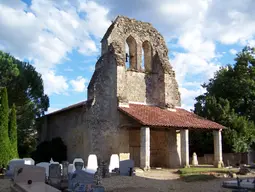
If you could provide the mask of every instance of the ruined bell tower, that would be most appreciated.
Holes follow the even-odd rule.
[[[118,16],[114,23],[110,26],[102,40],[102,55],[108,52],[112,47],[115,51],[117,62],[117,96],[120,103],[136,102],[155,105],[163,107],[169,107],[180,106],[180,95],[178,89],[178,85],[175,78],[175,74],[169,62],[167,46],[162,36],[151,24],[127,18],[128,17]]]
[[[147,105],[155,105],[164,108],[173,108],[180,105],[180,95],[174,72],[169,62],[167,46],[161,34],[149,23],[139,21],[122,16],[118,16],[108,29],[101,42],[102,47],[101,56],[96,64],[94,73],[88,87],[88,100],[91,104],[87,112],[87,124],[91,132],[90,136],[92,144],[90,148],[91,153],[97,154],[104,158],[108,158],[110,154],[116,153],[120,152],[121,142],[119,135],[120,116],[119,115],[118,106],[124,105],[128,106],[131,103],[141,103]],[[92,141],[98,141],[95,143]]]

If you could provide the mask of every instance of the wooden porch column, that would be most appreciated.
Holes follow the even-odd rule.
[[[189,167],[189,133],[188,129],[182,129],[180,130],[181,138],[181,158],[182,166],[185,167]]]
[[[145,170],[149,170],[150,168],[150,128],[148,127],[141,127],[140,136],[140,167]]]
[[[220,168],[224,166],[223,164],[222,151],[222,136],[221,134],[222,130],[215,130],[214,132],[213,130],[214,144],[214,166]]]

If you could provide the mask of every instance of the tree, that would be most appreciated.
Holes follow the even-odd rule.
[[[8,54],[1,51],[0,52],[0,87],[6,87],[12,79],[14,77],[18,76],[19,74],[19,69],[17,67],[17,63],[20,62],[13,57]]]
[[[1,88],[0,91],[0,166],[6,166],[9,160],[10,156],[10,146],[8,134],[8,117],[9,111],[8,102],[7,89],[5,88]]]
[[[24,157],[28,156],[35,149],[36,139],[36,129],[35,122],[36,118],[42,116],[49,106],[49,100],[48,96],[44,94],[43,79],[42,81],[41,75],[37,72],[33,66],[26,62],[19,61],[9,54],[0,51],[0,86],[6,86],[8,91],[9,106],[16,105],[17,115],[17,126],[18,146],[18,150],[20,157]]]
[[[236,63],[233,65],[228,65],[225,67],[220,68],[220,70],[216,72],[213,78],[208,81],[210,82],[201,86],[206,89],[206,93],[198,96],[196,100],[194,113],[213,121],[217,122],[229,128],[223,132],[223,151],[228,152],[234,151],[237,152],[243,152],[248,151],[249,147],[255,142],[255,127],[254,125],[255,117],[255,59],[254,55],[255,51],[254,48],[246,47],[239,53],[238,53],[235,59]],[[190,140],[194,148],[202,147],[204,152],[207,152],[206,145],[198,146],[199,141]],[[204,142],[209,140],[210,134],[206,137],[200,133],[194,133]]]
[[[9,137],[10,141],[11,151],[12,158],[18,158],[17,140],[17,130],[16,113],[16,108],[14,103],[11,109],[9,120]]]

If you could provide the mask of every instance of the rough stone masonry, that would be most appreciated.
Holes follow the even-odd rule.
[[[174,160],[173,157],[181,155],[180,139],[175,128],[167,131],[155,130],[148,128],[147,136],[152,138],[151,145],[149,141],[143,139],[141,129],[143,126],[141,121],[121,112],[118,109],[122,106],[128,107],[132,103],[155,106],[171,111],[175,111],[175,107],[179,107],[181,103],[180,99],[180,95],[174,72],[169,62],[167,46],[161,34],[149,23],[139,21],[122,16],[118,16],[108,29],[101,42],[101,56],[96,63],[94,73],[88,86],[87,97],[87,101],[79,103],[43,117],[38,131],[40,137],[40,141],[49,140],[55,137],[61,137],[67,146],[68,154],[68,161],[73,161],[74,158],[79,157],[84,158],[85,164],[89,154],[96,154],[99,160],[109,162],[111,154],[119,154],[121,160],[130,158],[134,159],[137,166],[143,166],[149,168],[150,160],[154,158],[153,162],[159,162],[163,165],[168,166],[172,164],[180,165],[180,157]],[[159,136],[168,136],[164,142]],[[169,142],[167,138],[174,138]],[[188,153],[184,158],[188,157]],[[168,158],[170,158],[170,164]]]

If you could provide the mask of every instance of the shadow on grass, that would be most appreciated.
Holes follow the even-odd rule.
[[[182,180],[186,182],[192,182],[203,181],[207,181],[212,180],[218,178],[213,175],[197,174],[193,174],[191,175],[185,175],[181,177]]]

